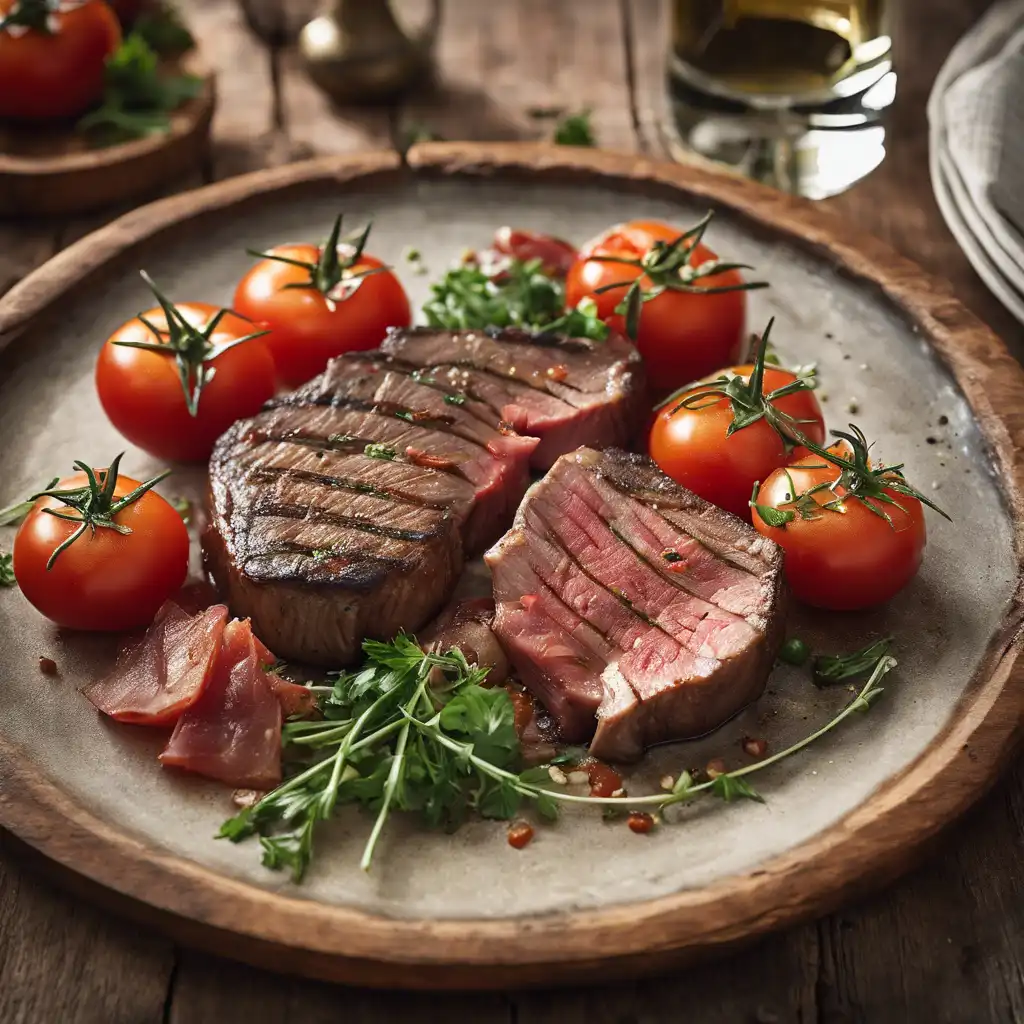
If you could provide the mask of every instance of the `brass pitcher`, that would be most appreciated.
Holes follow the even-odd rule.
[[[407,35],[396,20],[388,0],[333,0],[330,11],[311,20],[300,32],[299,47],[306,70],[314,82],[338,103],[374,102],[388,100],[403,92],[427,72],[441,17],[441,0],[432,0],[430,17],[425,27],[414,38]]]

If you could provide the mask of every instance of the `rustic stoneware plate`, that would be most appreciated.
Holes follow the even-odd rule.
[[[82,212],[152,194],[161,185],[193,170],[205,154],[215,102],[215,76],[206,66],[199,52],[195,50],[172,62],[175,70],[199,76],[204,80],[200,93],[170,114],[170,128],[165,132],[105,147],[91,147],[81,135],[69,129],[18,128],[0,125],[0,216],[55,215]]]
[[[773,342],[793,362],[817,361],[832,426],[845,426],[850,407],[888,461],[906,460],[915,480],[951,513],[953,525],[933,517],[923,572],[885,611],[855,616],[803,616],[793,625],[819,649],[844,651],[891,632],[900,664],[879,704],[815,746],[758,777],[766,805],[699,802],[646,838],[587,813],[568,815],[519,853],[507,845],[503,825],[478,821],[450,837],[396,821],[367,876],[356,866],[368,821],[352,812],[327,831],[301,888],[259,866],[257,848],[212,839],[231,809],[224,789],[162,770],[154,759],[161,741],[148,732],[107,723],[76,691],[111,662],[112,643],[102,637],[58,634],[12,588],[0,594],[0,822],[61,868],[67,880],[182,940],[269,967],[370,985],[480,988],[641,974],[818,913],[904,869],[924,841],[965,809],[997,775],[1017,730],[1023,698],[1019,668],[1021,503],[1020,441],[1024,435],[1024,378],[998,339],[951,298],[945,286],[819,209],[731,177],[599,152],[531,147],[433,144],[413,149],[405,166],[392,153],[305,163],[242,178],[143,207],[68,249],[0,299],[0,504],[28,492],[79,457],[104,464],[123,445],[98,407],[91,374],[97,349],[111,328],[149,303],[137,271],[144,266],[172,297],[229,302],[249,247],[323,236],[336,211],[374,220],[372,251],[395,263],[418,303],[430,278],[409,272],[401,253],[414,244],[434,274],[505,222],[582,239],[626,217],[665,217],[682,225],[714,206],[710,241],[718,251],[754,265],[773,287],[752,295],[752,329],[777,316]],[[657,785],[658,776],[719,755],[738,767],[742,735],[764,736],[774,750],[826,721],[851,695],[814,689],[803,672],[778,670],[763,700],[709,739],[656,751],[630,787]],[[164,493],[201,497],[203,472],[182,469],[163,485]],[[124,467],[138,477],[157,467],[129,448]],[[59,662],[59,678],[40,675],[40,654]]]

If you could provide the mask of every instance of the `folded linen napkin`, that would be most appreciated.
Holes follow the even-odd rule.
[[[936,198],[950,228],[981,277],[1018,318],[1024,321],[1024,0],[1005,0],[996,4],[955,47],[937,78],[927,109],[931,128],[931,169]]]

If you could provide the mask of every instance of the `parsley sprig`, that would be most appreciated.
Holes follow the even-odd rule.
[[[706,793],[726,801],[763,799],[746,778],[802,750],[857,712],[867,711],[882,693],[881,680],[897,663],[886,653],[879,654],[859,692],[837,715],[811,735],[757,763],[700,782],[684,770],[669,791],[638,797],[592,797],[573,793],[553,782],[550,764],[519,772],[520,751],[512,701],[504,689],[484,687],[487,670],[470,665],[457,648],[444,655],[422,651],[412,638],[400,634],[392,643],[364,642],[365,664],[360,670],[339,674],[333,686],[318,688],[320,719],[289,721],[282,737],[291,759],[291,774],[280,786],[224,823],[218,835],[236,842],[258,835],[265,867],[289,870],[295,882],[302,879],[313,857],[315,828],[343,804],[359,804],[376,815],[360,864],[367,871],[390,814],[395,810],[417,812],[428,824],[454,829],[471,814],[502,820],[510,819],[528,802],[543,818],[556,819],[561,804],[660,811]]]
[[[161,69],[159,55],[141,34],[133,32],[124,39],[118,49],[108,58],[105,71],[105,90],[102,105],[79,120],[77,128],[82,132],[96,132],[122,140],[142,137],[167,131],[171,128],[169,115],[184,102],[197,96],[202,88],[202,79],[194,75],[172,74]]]
[[[608,327],[597,315],[597,307],[593,300],[583,299],[573,310],[565,311],[565,290],[563,281],[543,272],[543,261],[539,259],[524,261],[513,259],[501,264],[501,273],[492,274],[473,259],[448,271],[441,281],[431,285],[431,295],[423,307],[423,313],[430,326],[454,329],[472,329],[516,327],[528,330],[563,333],[569,336],[600,341],[608,336]]]

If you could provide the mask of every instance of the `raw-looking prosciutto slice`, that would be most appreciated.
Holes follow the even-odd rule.
[[[234,620],[225,627],[209,684],[198,701],[182,715],[160,760],[163,764],[180,768],[242,788],[271,789],[281,781],[281,741],[282,709],[271,677],[266,671],[265,648],[254,637],[248,620]]]
[[[227,608],[223,605],[215,605],[196,615],[189,615],[172,600],[162,606],[144,637],[123,652],[112,672],[84,689],[84,696],[100,710],[119,721],[150,726],[172,726],[185,710],[198,700],[209,682],[227,618]]]

